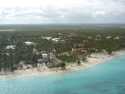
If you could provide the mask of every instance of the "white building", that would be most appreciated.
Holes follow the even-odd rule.
[[[42,39],[51,40],[53,38],[51,37],[42,37]]]
[[[6,49],[15,49],[16,47],[16,45],[8,45],[7,44]]]
[[[113,39],[115,40],[119,40],[120,38],[121,37],[117,36]]]
[[[52,38],[52,41],[55,42],[56,42],[60,41],[60,38]]]
[[[107,36],[106,39],[111,39],[113,37],[111,36]]]
[[[24,42],[27,46],[34,45],[36,44],[33,42],[27,41]]]

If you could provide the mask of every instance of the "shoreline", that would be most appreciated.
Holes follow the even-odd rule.
[[[71,72],[80,70],[84,70],[95,66],[95,65],[105,63],[105,62],[114,58],[122,55],[125,54],[125,50],[121,50],[119,51],[114,52],[110,55],[109,55],[106,53],[94,53],[89,56],[91,57],[87,57],[87,61],[83,62],[79,65],[74,63],[70,64],[68,64],[66,65],[66,69],[64,70],[62,70],[58,68],[54,68],[50,69],[46,67],[43,69],[34,68],[30,69],[22,70],[16,70],[16,71],[12,73],[12,72],[5,74],[1,75],[0,73],[0,80],[1,78],[4,79],[8,79],[20,77],[31,76],[44,76],[54,74],[61,74],[67,72]]]

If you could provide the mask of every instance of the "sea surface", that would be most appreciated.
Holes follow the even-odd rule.
[[[0,94],[125,94],[125,55],[120,55],[122,56],[116,57],[111,60],[106,61],[106,63],[100,64],[97,65],[91,68],[84,70],[77,71],[68,73],[61,74],[57,74],[45,76],[20,77],[18,77],[14,79],[1,79],[0,82]]]

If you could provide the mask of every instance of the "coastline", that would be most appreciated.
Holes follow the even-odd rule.
[[[23,70],[16,70],[15,72],[11,73],[12,72],[2,75],[0,75],[0,80],[1,78],[4,79],[9,79],[18,77],[33,76],[37,76],[41,75],[44,76],[54,74],[60,74],[62,73],[75,71],[87,69],[95,66],[95,65],[103,63],[107,61],[108,60],[110,60],[121,55],[125,54],[125,50],[121,50],[119,51],[114,52],[110,55],[109,55],[106,53],[96,53],[90,54],[92,55],[86,58],[88,59],[84,62],[83,62],[79,65],[74,63],[68,64],[66,65],[66,69],[64,70],[62,70],[58,68],[54,68],[50,69],[46,67],[41,69],[35,68]]]

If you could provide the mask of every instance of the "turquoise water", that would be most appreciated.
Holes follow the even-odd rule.
[[[85,70],[83,70],[75,72],[62,74],[45,76],[25,77],[15,78],[17,79],[0,80],[0,94],[125,94],[125,55],[121,55],[123,56],[117,57],[109,61],[107,61],[107,63],[100,64],[95,66],[95,67]]]

